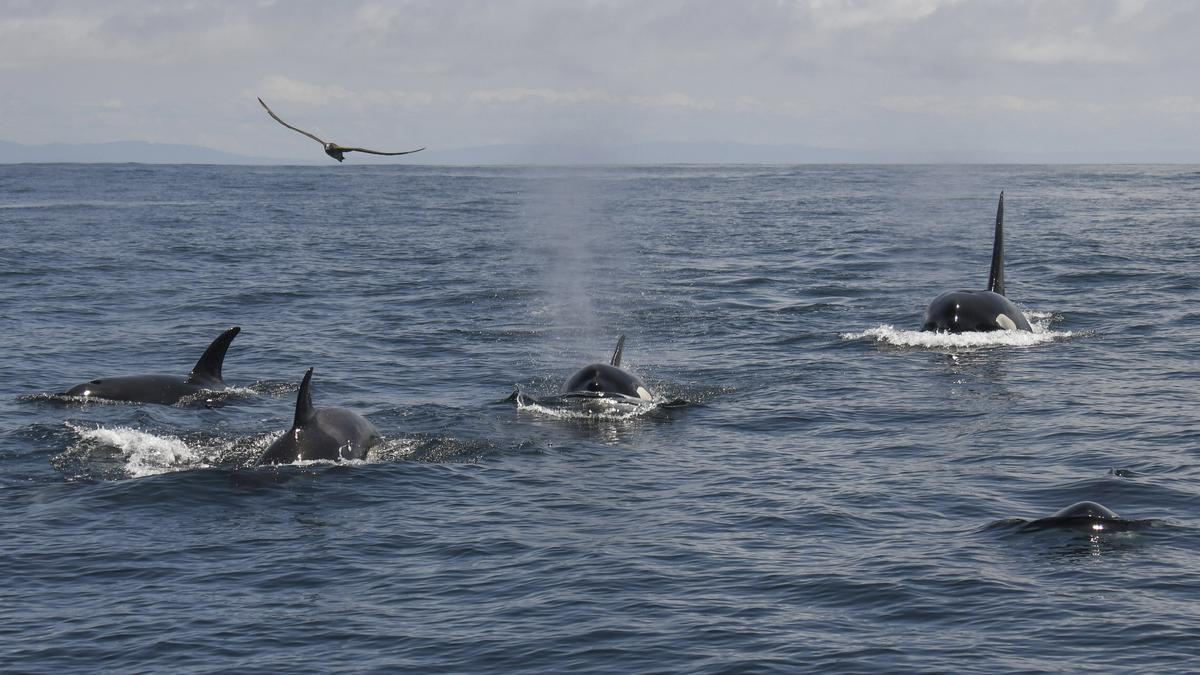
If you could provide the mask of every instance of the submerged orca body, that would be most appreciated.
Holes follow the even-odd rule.
[[[1092,532],[1129,530],[1145,524],[1144,521],[1136,521],[1123,519],[1110,509],[1098,503],[1090,501],[1081,501],[1062,509],[1051,516],[1031,521],[1025,525],[1025,529],[1068,529]]]
[[[943,293],[935,298],[926,309],[922,330],[954,333],[1005,330],[1032,330],[1030,323],[1020,310],[1004,296],[1003,259],[1003,231],[1004,195],[1000,195],[997,211],[993,252],[987,291],[954,291]]]
[[[311,397],[311,380],[313,372],[311,367],[305,375],[298,394],[293,426],[286,433],[272,443],[258,460],[258,465],[293,463],[297,461],[364,459],[368,451],[383,439],[378,431],[365,417],[347,409],[337,408],[314,408]]]
[[[227,388],[222,378],[222,366],[228,347],[240,331],[240,327],[232,327],[215,339],[200,358],[188,376],[183,378],[170,375],[142,375],[95,379],[71,388],[64,395],[111,400],[172,405],[187,397],[206,391],[221,391]]]
[[[562,395],[566,397],[593,398],[602,398],[616,396],[621,396],[648,402],[653,400],[653,396],[640,378],[620,368],[625,336],[621,335],[619,339],[610,364],[595,363],[585,366],[567,380],[562,389]]]

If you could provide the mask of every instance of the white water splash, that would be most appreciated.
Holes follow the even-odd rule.
[[[131,477],[142,477],[207,466],[203,461],[200,453],[178,437],[166,435],[161,436],[127,427],[85,429],[74,425],[68,425],[80,436],[81,440],[115,448],[121,452],[125,459],[125,469]]]
[[[845,340],[865,340],[905,347],[918,347],[930,349],[971,349],[1002,346],[1015,347],[1029,347],[1071,338],[1075,334],[1070,331],[1054,331],[1049,328],[1056,318],[1051,312],[1025,312],[1033,331],[1003,330],[986,332],[948,333],[899,329],[886,324],[858,333],[844,333],[839,336]]]
[[[391,461],[402,461],[410,457],[419,445],[417,441],[406,438],[384,438],[378,444],[369,449],[363,459],[330,459],[298,460],[264,466],[285,466],[306,467],[330,465],[347,466],[358,466]],[[254,443],[256,450],[253,457],[258,458],[276,440],[289,430],[265,433]],[[347,443],[339,449],[339,453],[351,451],[351,444]]]
[[[369,450],[366,456],[365,463],[384,462],[403,461],[411,458],[420,445],[416,440],[408,438],[385,438],[382,442]]]
[[[201,403],[216,404],[238,398],[249,398],[256,395],[256,391],[249,387],[228,387],[219,391],[205,389],[182,398],[173,405],[180,407],[187,407]]]
[[[15,397],[19,401],[35,402],[44,401],[63,403],[75,403],[87,405],[128,405],[128,402],[91,397],[64,394],[60,393],[39,393],[41,394],[23,395]]]
[[[252,386],[227,386],[225,389],[215,393],[243,397],[251,397],[256,395],[260,392]]]
[[[516,402],[518,412],[529,412],[563,419],[586,420],[627,420],[644,415],[655,410],[659,402],[636,402],[631,399],[629,401],[605,398],[567,399],[548,405],[521,395]]]
[[[291,466],[303,468],[326,466],[363,466],[372,463],[368,455],[368,459],[328,459],[298,460],[287,463],[264,465],[269,467],[286,466]]]

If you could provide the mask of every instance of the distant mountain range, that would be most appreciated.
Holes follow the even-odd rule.
[[[276,164],[282,161],[277,159],[255,158],[193,145],[165,144],[140,141],[122,141],[103,143],[27,145],[10,142],[0,141],[0,163],[131,163],[232,164]]]
[[[982,151],[895,150],[861,151],[794,145],[762,145],[720,142],[709,143],[655,142],[623,145],[507,144],[463,148],[431,149],[400,159],[355,154],[348,158],[348,164],[521,165],[658,164],[967,163],[1095,164],[1118,163],[1164,163],[1187,164],[1200,162],[1200,153],[1189,151],[1167,151],[1055,153],[1002,153]],[[0,140],[0,164],[23,163],[133,163],[166,164],[319,165],[333,163],[317,151],[308,159],[256,157],[225,152],[201,146],[130,141],[101,143],[28,145]]]
[[[554,144],[511,144],[424,151],[421,157],[414,156],[413,161],[435,164],[529,164],[553,165],[610,164],[624,165],[699,164],[800,164],[823,163],[863,163],[872,161],[868,153],[797,145],[759,145],[725,142],[688,143],[684,142],[649,142],[638,144],[631,143],[616,145]]]

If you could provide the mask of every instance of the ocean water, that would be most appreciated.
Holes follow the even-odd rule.
[[[9,672],[1117,672],[1179,672],[1200,662],[1200,168],[1124,166],[714,166],[523,168],[0,165],[0,535],[0,669]],[[362,462],[255,468],[253,459],[291,423],[298,383],[313,366],[315,403],[363,412],[387,439]],[[996,196],[1006,191],[1007,293],[1034,321],[1035,333],[940,336],[918,333],[924,306],[941,291],[986,285]],[[96,376],[187,372],[211,340],[233,324],[243,327],[224,361],[228,390],[212,402],[172,406],[78,402],[55,394]],[[608,359],[619,334],[628,336],[623,360],[668,406],[595,412],[510,400],[515,386],[533,397],[551,395],[577,367]],[[1105,532],[1022,526],[1081,499],[1101,502],[1138,526]]]

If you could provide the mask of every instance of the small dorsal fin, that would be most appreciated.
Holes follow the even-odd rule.
[[[1003,227],[1004,205],[1004,193],[1001,191],[998,204],[995,228],[993,252],[987,290],[1005,296],[1004,284],[1003,255]]]
[[[205,384],[213,380],[223,383],[222,372],[222,366],[228,347],[240,331],[240,327],[235,326],[227,330],[214,340],[197,362],[187,378],[187,382],[193,384]]]
[[[618,340],[615,350],[610,363],[614,367],[620,367],[621,360],[625,341],[625,335],[621,335]]]
[[[302,427],[313,416],[314,412],[311,395],[311,380],[313,373],[313,368],[309,367],[302,381],[297,398],[297,401],[293,427]]]

